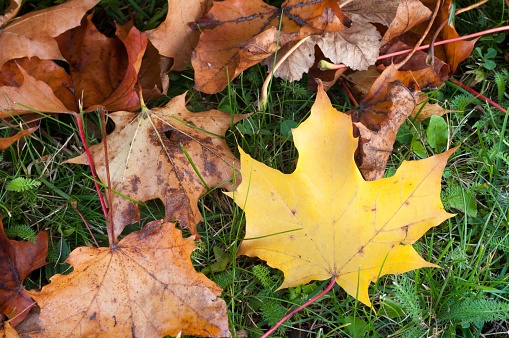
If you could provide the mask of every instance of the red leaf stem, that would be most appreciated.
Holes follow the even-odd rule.
[[[504,108],[494,101],[478,92],[459,81],[451,77],[450,81],[455,84],[459,86],[465,90],[473,94],[478,98],[479,98],[487,102],[491,105],[497,108],[502,111],[502,112],[507,113],[507,109]]]
[[[280,320],[270,329],[260,338],[266,338],[272,333],[287,320],[296,313],[302,310],[319,299],[332,290],[336,283],[335,278],[331,278],[331,280],[327,287],[321,292],[317,295],[300,306],[286,315]]]

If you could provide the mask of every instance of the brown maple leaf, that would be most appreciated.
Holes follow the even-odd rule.
[[[199,113],[190,112],[185,106],[185,94],[172,99],[164,108],[145,109],[139,114],[123,111],[115,112],[108,115],[115,123],[115,131],[107,137],[109,164],[111,175],[111,189],[136,201],[144,202],[158,197],[165,206],[165,220],[177,220],[197,235],[196,225],[202,219],[197,206],[198,199],[210,189],[219,186],[228,188],[235,168],[238,168],[238,162],[227,146],[223,136],[232,123],[235,123],[248,115],[231,115],[215,110]],[[110,201],[116,238],[126,225],[139,221],[139,210],[137,204],[115,193]],[[103,183],[108,185],[103,144],[90,147],[97,173]],[[66,162],[72,163],[88,164],[85,154]]]
[[[54,38],[71,28],[79,25],[82,18],[87,11],[100,1],[98,0],[72,0],[65,3],[55,6],[29,13],[6,23],[0,31],[0,67],[9,60],[18,58],[38,56],[41,59],[63,59]]]
[[[200,0],[196,1],[182,0],[176,1],[172,0],[168,0],[168,9],[166,19],[155,29],[147,31],[148,38],[154,46],[158,49],[160,54],[173,59],[172,70],[183,70],[190,65],[192,52],[198,42],[199,36],[199,31],[191,28],[190,24],[196,21],[200,18],[205,15],[212,5],[212,0]]]
[[[194,248],[194,237],[184,238],[172,223],[154,221],[149,223],[141,230],[130,234],[110,248],[79,247],[70,254],[67,261],[75,269],[70,274],[53,276],[49,285],[44,286],[40,292],[31,291],[29,295],[35,299],[40,309],[40,314],[34,316],[30,321],[21,323],[17,328],[19,334],[40,337],[59,337],[63,336],[78,337],[157,337],[182,335],[198,335],[210,337],[230,337],[225,301],[219,298],[222,289],[193,268],[190,255]]]
[[[35,243],[9,240],[5,234],[3,225],[0,218],[0,270],[2,273],[0,276],[0,313],[7,315],[10,319],[10,324],[14,326],[21,322],[27,315],[30,308],[35,305],[27,293],[22,284],[25,278],[33,271],[45,265],[48,251],[48,237],[47,232],[43,231],[38,234],[35,239]]]
[[[207,16],[197,21],[197,27],[203,30],[198,44],[192,56],[192,64],[197,74],[195,88],[206,93],[214,93],[223,89],[229,81],[236,77],[244,70],[258,63],[275,53],[277,49],[288,43],[312,34],[337,31],[350,26],[351,22],[341,11],[336,1],[328,0],[286,0],[279,9],[269,5],[260,0],[250,1],[228,0],[221,2],[215,2]]]

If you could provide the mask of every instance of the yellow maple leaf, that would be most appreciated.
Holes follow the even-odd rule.
[[[354,162],[354,153],[358,144],[357,139],[352,136],[352,125],[350,117],[334,109],[323,89],[319,88],[316,101],[312,108],[310,117],[293,131],[296,148],[300,151],[297,169],[292,174],[284,174],[257,161],[241,151],[241,172],[243,181],[235,192],[227,194],[245,211],[247,222],[246,237],[239,248],[239,255],[256,256],[284,272],[286,278],[280,288],[293,287],[314,280],[324,280],[332,278],[351,295],[367,305],[371,305],[368,294],[368,285],[382,275],[406,272],[417,268],[438,266],[424,260],[411,245],[428,230],[453,216],[445,211],[440,198],[440,181],[447,159],[456,149],[423,160],[404,162],[393,177],[365,182]]]

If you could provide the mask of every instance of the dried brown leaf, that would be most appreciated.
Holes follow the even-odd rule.
[[[21,138],[32,133],[38,129],[38,126],[30,128],[21,131],[17,133],[13,136],[5,138],[0,138],[0,150],[2,151],[6,149],[10,146],[15,142]]]
[[[36,300],[40,308],[36,329],[24,326],[24,321],[17,329],[20,334],[35,337],[59,337],[64,336],[79,337],[162,337],[168,335],[198,335],[210,337],[230,337],[225,302],[219,298],[222,289],[202,274],[195,271],[189,256],[194,249],[194,237],[182,238],[181,231],[177,230],[174,224],[152,221],[141,230],[128,235],[112,248],[79,247],[72,252],[66,261],[74,267],[74,271],[67,275],[56,275],[51,278],[51,283],[38,292],[31,291],[30,295]]]
[[[22,281],[33,271],[45,265],[48,248],[48,234],[44,231],[39,233],[35,239],[35,244],[31,242],[22,242],[8,239],[5,234],[2,222],[0,221],[0,271],[2,271],[0,278],[0,313],[4,314],[10,317],[10,324],[15,326],[25,318],[29,310],[35,303],[31,300],[23,286]]]

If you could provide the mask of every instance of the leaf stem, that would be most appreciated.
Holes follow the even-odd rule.
[[[94,179],[94,183],[100,202],[105,218],[107,219],[108,213],[107,207],[102,194],[98,183],[99,179],[98,179],[96,174],[95,167],[89,147],[86,138],[83,126],[83,115],[81,112],[80,114],[74,113],[76,120],[80,137],[83,144],[89,165],[90,166],[92,175]]]
[[[336,283],[335,277],[332,277],[330,282],[326,288],[321,292],[317,295],[300,306],[286,315],[280,320],[270,329],[260,338],[266,338],[272,333],[287,320],[296,313],[302,310],[319,299],[332,290]]]

